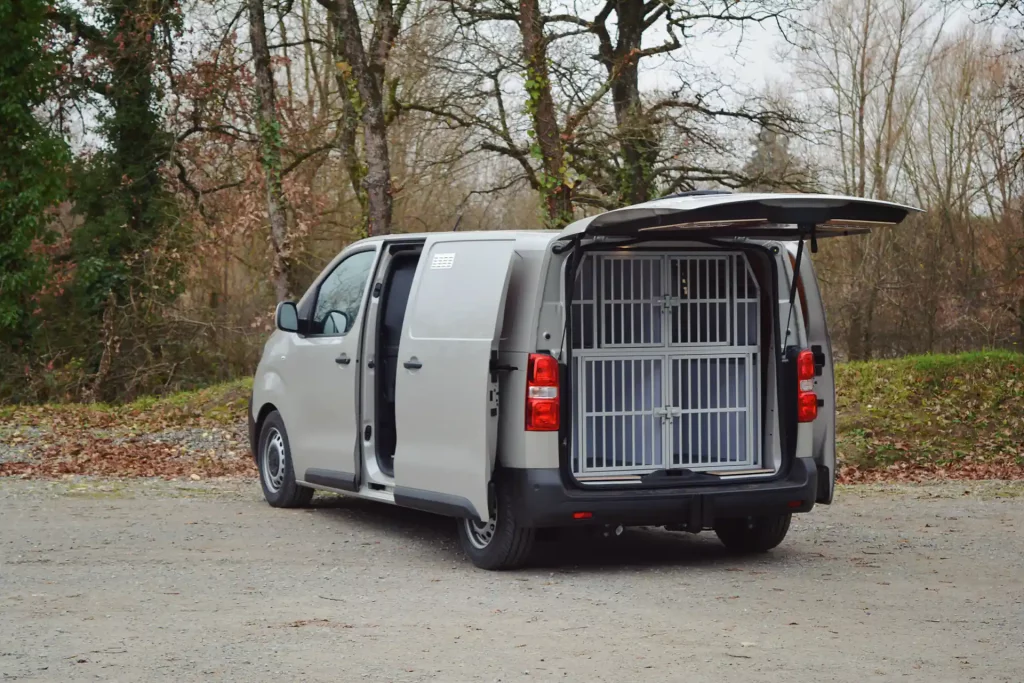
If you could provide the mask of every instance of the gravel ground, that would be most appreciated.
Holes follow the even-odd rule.
[[[826,681],[1024,681],[1024,488],[1019,484],[961,484],[843,489],[835,505],[798,518],[784,546],[769,555],[744,560],[727,556],[714,538],[639,529],[613,541],[572,540],[542,547],[532,568],[510,574],[477,571],[459,554],[451,521],[351,499],[319,496],[310,510],[282,511],[263,505],[254,482],[107,481],[76,478],[64,481],[0,480],[0,672],[5,680],[46,681],[475,681],[787,681],[807,676]]]
[[[141,434],[136,437],[121,435],[113,437],[114,442],[126,442],[135,439],[147,442],[171,444],[179,447],[190,455],[205,455],[223,457],[231,457],[241,452],[248,452],[248,438],[246,425],[234,429],[218,428],[176,428]]]
[[[26,462],[36,464],[39,460],[42,438],[47,432],[39,428],[33,427],[12,428],[0,426],[0,463],[13,462]]]

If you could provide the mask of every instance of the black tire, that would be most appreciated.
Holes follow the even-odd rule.
[[[496,489],[496,499],[495,504],[496,518],[483,525],[469,519],[457,519],[459,537],[463,549],[475,566],[487,570],[505,570],[519,568],[527,561],[535,543],[536,529],[520,527],[516,518],[516,509],[511,488],[499,477]],[[490,534],[484,533],[484,527],[490,528]],[[489,537],[486,544],[482,545],[484,538]]]
[[[301,507],[309,504],[314,494],[313,489],[298,485],[296,481],[290,451],[290,444],[283,420],[278,412],[274,411],[266,417],[261,427],[258,443],[257,462],[261,486],[266,500],[272,507],[285,508]]]
[[[719,539],[730,551],[745,554],[766,552],[778,546],[786,537],[792,518],[791,512],[779,515],[763,517],[728,519],[720,520],[715,523],[714,529]]]

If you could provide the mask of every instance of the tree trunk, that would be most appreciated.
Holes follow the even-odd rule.
[[[863,342],[862,346],[863,354],[863,360],[870,360],[875,356],[874,339],[874,321],[878,296],[877,284],[873,284],[873,288],[867,303],[863,329]]]
[[[856,172],[856,196],[865,196],[867,159],[866,158],[866,112],[869,96],[867,80],[869,65],[869,44],[873,19],[872,2],[868,0],[864,6],[864,14],[859,49],[859,60],[856,66],[857,71],[856,82],[856,97],[857,107],[855,123],[856,135],[856,155],[857,159]]]
[[[1018,320],[1018,343],[1024,348],[1024,298],[1021,298],[1018,303],[1019,311],[1017,316]]]
[[[272,276],[276,295],[279,300],[288,300],[294,292],[292,280],[293,256],[286,211],[286,203],[281,180],[281,145],[280,126],[276,110],[276,92],[267,37],[263,0],[247,0],[257,99],[257,121],[261,150],[261,159],[266,178],[267,207],[270,225],[270,239],[273,250]]]
[[[641,49],[646,15],[645,3],[637,0],[620,0],[615,7],[617,19],[617,40],[614,50],[602,49],[601,60],[605,65],[611,80],[611,90],[622,162],[619,187],[620,200],[628,205],[646,201],[651,198],[652,171],[657,152],[657,146],[651,124],[644,116],[639,87],[639,53]]]
[[[341,110],[337,125],[338,150],[341,154],[345,170],[359,206],[362,221],[360,231],[364,235],[368,234],[369,204],[364,180],[366,176],[366,166],[360,157],[357,145],[357,136],[360,119],[358,111],[360,100],[358,92],[352,81],[351,68],[347,66],[347,60],[340,31],[341,20],[336,9],[328,7],[328,18],[332,41],[331,43],[335,78]]]
[[[520,0],[520,28],[527,71],[528,108],[530,112],[537,146],[541,156],[542,172],[539,176],[541,193],[548,227],[561,227],[571,222],[573,214],[572,191],[565,181],[565,154],[552,94],[547,64],[547,44],[544,34],[542,13],[538,0]]]
[[[102,321],[102,351],[98,368],[91,385],[84,393],[84,398],[89,402],[98,401],[102,396],[104,386],[109,375],[113,359],[119,347],[119,340],[116,335],[116,328],[115,319],[117,304],[116,295],[112,290],[108,296],[104,310]]]
[[[393,202],[390,163],[387,138],[387,129],[382,104],[368,104],[364,103],[363,117],[364,145],[366,160],[366,175],[364,181],[367,193],[368,215],[368,235],[373,236],[390,233],[393,213]]]
[[[338,0],[334,2],[319,0],[330,12],[335,21],[334,28],[339,49],[351,74],[360,99],[366,169],[362,184],[366,191],[368,233],[372,236],[390,233],[393,214],[392,183],[384,99],[385,90],[383,81],[386,61],[397,30],[397,21],[390,2],[381,1],[378,5],[375,23],[392,28],[376,31],[379,42],[371,46],[373,53],[369,58],[364,49],[359,17],[353,0]]]
[[[847,331],[847,352],[851,361],[865,360],[863,343],[864,328],[860,302],[855,302],[853,312],[850,316]]]

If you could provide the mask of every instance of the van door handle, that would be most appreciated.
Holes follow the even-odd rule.
[[[340,365],[348,365],[351,361],[348,355],[342,352],[336,359],[335,357],[335,362]]]
[[[404,367],[408,369],[418,369],[422,368],[422,363],[418,361],[414,356],[408,361],[404,362]]]

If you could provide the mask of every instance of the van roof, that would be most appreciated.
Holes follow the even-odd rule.
[[[500,235],[505,236],[530,237],[545,234],[555,237],[559,235],[558,231],[550,229],[537,229],[533,230],[472,230],[460,231],[441,230],[430,232],[400,233],[393,233],[365,238],[359,242],[367,243],[386,240],[421,239],[437,235],[479,237]]]
[[[408,240],[423,240],[429,237],[443,237],[447,239],[493,239],[497,237],[510,237],[520,240],[527,240],[539,243],[546,244],[560,237],[560,231],[551,229],[539,229],[535,230],[501,230],[445,231],[408,233],[393,233],[365,238],[353,244],[371,244],[385,241],[392,242]]]

